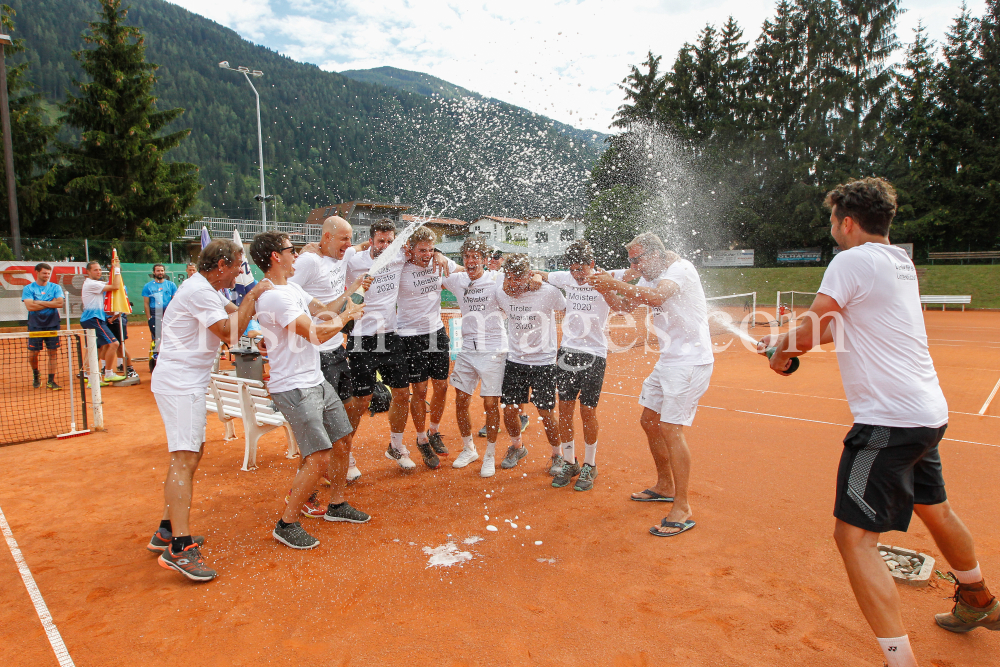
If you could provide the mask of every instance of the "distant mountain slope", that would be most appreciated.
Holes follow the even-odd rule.
[[[564,133],[551,120],[499,103],[434,99],[414,92],[358,81],[299,62],[247,41],[232,30],[162,0],[132,0],[127,22],[143,28],[149,61],[160,65],[155,92],[160,108],[182,107],[186,110],[174,127],[190,127],[193,133],[170,158],[196,163],[204,186],[199,213],[223,217],[258,217],[259,209],[252,197],[258,192],[256,122],[253,94],[243,77],[218,68],[219,60],[264,71],[264,78],[254,80],[260,93],[267,191],[279,196],[278,219],[301,219],[312,207],[359,198],[405,201],[446,210],[448,215],[469,218],[482,214],[516,215],[578,213],[585,202],[586,172],[604,147],[590,135]],[[28,76],[51,101],[60,101],[81,72],[72,52],[85,47],[81,35],[98,14],[97,0],[6,0],[17,12],[15,37],[25,37],[31,66]]]
[[[415,93],[428,97],[437,96],[447,100],[453,100],[465,97],[480,100],[488,100],[504,107],[526,113],[533,113],[525,109],[494,98],[488,98],[482,95],[428,74],[386,66],[364,70],[345,70],[339,74],[356,81],[375,84],[389,88]],[[608,135],[604,133],[581,129],[553,120],[555,130],[579,141],[587,141],[596,140],[601,146]]]

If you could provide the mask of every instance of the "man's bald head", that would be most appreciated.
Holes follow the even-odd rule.
[[[353,229],[348,221],[338,216],[330,216],[324,220],[322,227],[322,234],[320,244],[320,250],[322,254],[338,260],[343,259],[344,253],[352,244]]]

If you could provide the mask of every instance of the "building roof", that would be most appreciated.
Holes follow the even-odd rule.
[[[460,219],[442,218],[430,217],[422,219],[425,224],[450,226],[457,227],[466,227],[469,223]],[[408,223],[417,220],[418,216],[407,214],[403,214],[401,217],[401,221]]]
[[[495,216],[480,216],[473,221],[474,222],[481,220],[486,219],[492,220],[498,222],[506,223],[527,224],[525,220],[520,219],[510,218]]]
[[[330,215],[326,211],[332,209],[337,215],[346,219],[355,208],[365,208],[395,210],[401,212],[413,207],[410,205],[398,203],[379,202],[375,202],[364,200],[355,200],[338,204],[331,204],[311,210],[307,217],[307,223],[312,224],[320,224]]]

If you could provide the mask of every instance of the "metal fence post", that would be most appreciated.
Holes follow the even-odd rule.
[[[85,261],[89,262],[89,243],[88,239],[85,238]]]
[[[174,259],[173,244],[172,242],[169,243],[170,257],[170,263],[172,264],[174,263]]]

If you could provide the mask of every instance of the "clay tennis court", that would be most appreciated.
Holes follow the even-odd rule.
[[[736,343],[716,357],[715,373],[688,438],[693,457],[692,502],[697,528],[674,539],[655,538],[646,531],[668,512],[666,504],[630,502],[628,496],[655,481],[635,397],[657,354],[639,348],[610,356],[602,401],[597,483],[590,493],[550,487],[548,447],[535,413],[525,439],[530,455],[516,468],[481,480],[477,463],[458,471],[449,466],[460,447],[451,395],[442,432],[453,453],[436,472],[421,466],[408,476],[383,456],[388,428],[385,415],[363,421],[354,448],[363,476],[347,493],[352,504],[374,515],[369,525],[308,523],[322,544],[314,551],[294,552],[276,543],[270,534],[298,462],[287,459],[280,429],[262,438],[256,471],[242,473],[243,438],[223,443],[223,425],[210,414],[206,452],[198,476],[192,519],[195,532],[206,536],[205,557],[220,576],[209,584],[194,584],[159,566],[145,546],[160,517],[166,456],[163,431],[142,362],[142,385],[104,390],[107,432],[63,441],[49,440],[0,448],[0,505],[75,665],[185,663],[201,665],[767,665],[882,665],[882,658],[853,597],[831,536],[836,465],[851,420],[833,353],[809,353],[800,371],[787,379],[773,374],[762,360]],[[1000,587],[1000,536],[995,497],[1000,467],[1000,397],[983,417],[976,415],[1000,377],[1000,312],[926,312],[932,354],[951,410],[950,426],[941,448],[950,499],[976,537],[978,555],[988,582]],[[920,664],[954,667],[998,664],[1000,633],[951,634],[935,626],[932,614],[950,609],[952,586],[935,578],[927,589],[899,586],[909,635]],[[6,544],[0,547],[0,649],[4,666],[59,664]],[[916,518],[908,534],[890,533],[884,541],[928,553],[949,569]],[[451,542],[472,559],[449,567],[428,567],[431,550]],[[131,350],[148,350],[136,325]],[[413,448],[412,424],[405,440]]]

